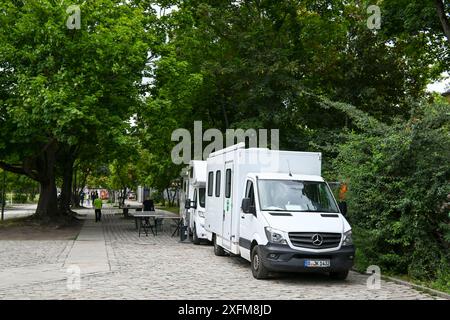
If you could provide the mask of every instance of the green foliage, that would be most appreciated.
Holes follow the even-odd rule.
[[[18,203],[22,203],[31,202],[35,201],[35,197],[39,192],[39,188],[38,183],[29,178],[25,176],[13,174],[6,171],[5,187],[5,191],[6,195],[13,193],[13,202]],[[3,188],[3,170],[0,169],[0,205],[1,203],[1,199]],[[6,200],[11,199],[7,196],[5,196]]]
[[[130,130],[129,120],[140,102],[142,76],[146,66],[148,50],[155,40],[152,26],[155,16],[150,1],[142,0],[129,1],[109,0],[87,1],[80,3],[81,29],[67,29],[66,22],[70,15],[65,11],[74,2],[64,0],[14,1],[0,0],[1,13],[0,20],[0,112],[0,165],[7,170],[26,175],[48,187],[40,189],[47,195],[37,210],[45,214],[56,214],[56,190],[54,186],[55,175],[63,176],[63,191],[69,192],[74,160],[93,161],[101,157],[107,163],[117,156],[113,150],[121,149]],[[65,203],[71,198],[64,196]]]
[[[450,192],[450,106],[446,104],[425,104],[415,106],[408,122],[399,121],[390,126],[366,127],[362,133],[347,132],[347,143],[340,146],[339,154],[334,163],[336,171],[340,174],[340,179],[348,182],[349,219],[355,231],[355,240],[358,250],[357,259],[359,268],[363,269],[370,264],[376,264],[387,270],[398,273],[404,273],[416,279],[429,280],[448,277],[450,271],[449,208],[445,203]]]

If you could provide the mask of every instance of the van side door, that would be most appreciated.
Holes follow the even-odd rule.
[[[225,171],[224,178],[225,176],[223,195],[223,228],[222,232],[223,238],[223,246],[228,249],[232,248],[231,247],[232,237],[232,231],[231,233],[232,225],[232,205],[233,201],[232,196],[232,192],[233,166],[233,162],[230,161],[225,163]]]
[[[240,212],[240,226],[239,245],[241,249],[250,250],[251,243],[254,233],[256,229],[256,224],[257,216],[253,214],[244,213],[241,207]],[[255,185],[253,180],[249,179],[246,182],[245,192],[244,197],[249,198],[252,206],[256,206],[255,199]],[[244,253],[241,255],[246,258]]]

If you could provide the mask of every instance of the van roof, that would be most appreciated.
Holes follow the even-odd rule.
[[[269,173],[266,172],[262,173],[250,173],[249,176],[253,178],[263,179],[284,180],[291,180],[310,181],[323,182],[324,180],[321,176],[315,175],[311,175],[293,174],[290,177],[289,173],[278,173],[280,172],[273,173]]]
[[[205,185],[206,183],[206,179],[207,163],[206,161],[196,160],[192,160],[190,161],[190,165],[189,167],[193,168],[193,172],[194,176],[192,178],[192,183],[195,185]]]

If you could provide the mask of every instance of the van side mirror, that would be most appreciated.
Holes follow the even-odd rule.
[[[185,209],[189,209],[194,208],[192,209],[197,209],[197,204],[193,201],[189,200],[191,199],[186,199],[185,202]]]
[[[344,201],[340,201],[342,202],[338,202],[339,209],[342,215],[345,216],[347,215],[347,203]]]
[[[251,205],[251,199],[249,198],[243,198],[241,207],[243,212],[247,214],[256,214],[256,211],[255,206]]]

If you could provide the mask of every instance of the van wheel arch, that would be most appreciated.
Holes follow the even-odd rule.
[[[196,224],[194,223],[193,233],[192,234],[192,238],[193,244],[197,245],[200,244],[200,239],[198,237],[197,233]]]
[[[251,252],[251,269],[253,277],[257,279],[267,279],[269,276],[269,271],[265,266],[263,263],[262,259],[262,255],[261,248],[257,243],[255,240],[253,243],[252,241]]]
[[[251,244],[250,251],[250,255],[251,253],[252,252],[254,247],[258,245],[257,241],[255,240],[253,240]]]
[[[214,254],[217,256],[225,256],[226,254],[223,248],[217,244],[217,238],[216,234],[213,234],[213,240],[214,250]]]

